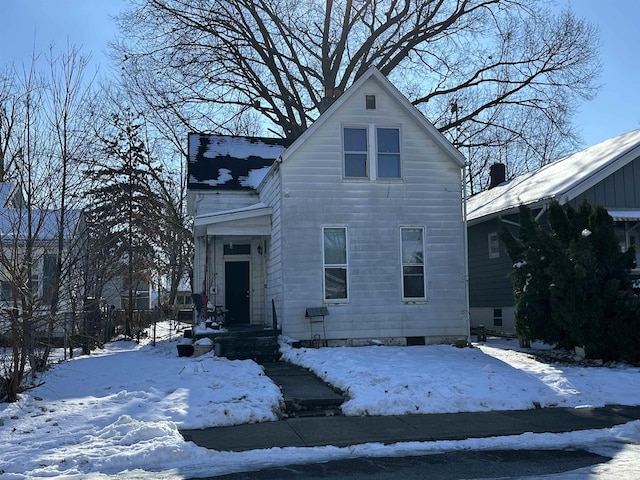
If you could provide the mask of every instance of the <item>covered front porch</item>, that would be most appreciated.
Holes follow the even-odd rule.
[[[195,251],[194,284],[201,288],[200,294],[207,303],[210,311],[214,309],[224,312],[224,327],[231,328],[257,326],[273,326],[270,301],[267,296],[267,256],[271,235],[271,208],[263,204],[256,204],[242,208],[194,217]]]

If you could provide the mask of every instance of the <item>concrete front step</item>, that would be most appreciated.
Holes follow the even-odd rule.
[[[215,356],[223,356],[229,359],[253,359],[260,362],[270,362],[277,361],[280,357],[279,346],[276,337],[273,336],[269,337],[219,337],[214,340],[215,352]]]

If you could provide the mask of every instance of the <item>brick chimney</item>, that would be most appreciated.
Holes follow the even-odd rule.
[[[493,188],[506,181],[506,168],[505,164],[501,163],[495,163],[490,166],[490,180],[489,189]]]
[[[329,106],[333,104],[337,98],[339,98],[342,93],[340,89],[333,88],[329,88],[325,87],[325,94],[321,101],[320,108],[320,112],[321,114],[329,108]]]

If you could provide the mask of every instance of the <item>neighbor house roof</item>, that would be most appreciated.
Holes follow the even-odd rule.
[[[188,140],[188,190],[232,190],[255,189],[261,181],[269,168],[291,142],[290,140],[279,138],[249,137],[190,133]]]
[[[556,200],[562,203],[574,199],[640,155],[640,130],[636,130],[610,139],[546,165],[539,169],[516,177],[495,187],[470,197],[467,202],[467,219],[471,223],[492,217],[513,212],[521,205],[531,206]]]
[[[34,239],[41,241],[49,241],[57,239],[60,224],[61,214],[61,210],[45,210],[33,209],[29,216],[26,209],[6,208],[0,208],[0,241],[13,240],[21,240],[26,239],[29,235]],[[81,217],[81,211],[76,209],[70,209],[65,211],[65,223],[63,231],[64,238],[68,240],[73,236],[75,232]],[[31,227],[29,229],[29,219],[31,223]]]

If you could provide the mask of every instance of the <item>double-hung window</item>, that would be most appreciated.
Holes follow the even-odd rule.
[[[348,297],[347,281],[348,277],[347,273],[348,269],[347,258],[347,231],[346,227],[323,227],[323,252],[324,274],[324,299],[328,301],[333,301],[346,300]]]
[[[374,180],[401,179],[400,129],[392,127],[378,127],[370,125],[361,127],[343,127],[344,177],[351,179],[370,179]]]
[[[344,154],[344,176],[350,178],[368,178],[368,133],[366,128],[343,128]]]
[[[426,299],[425,280],[424,247],[424,229],[421,227],[401,227],[401,245],[402,267],[402,278],[403,300],[415,300]]]
[[[400,178],[400,132],[398,128],[377,128],[376,134],[377,144],[377,178]]]

